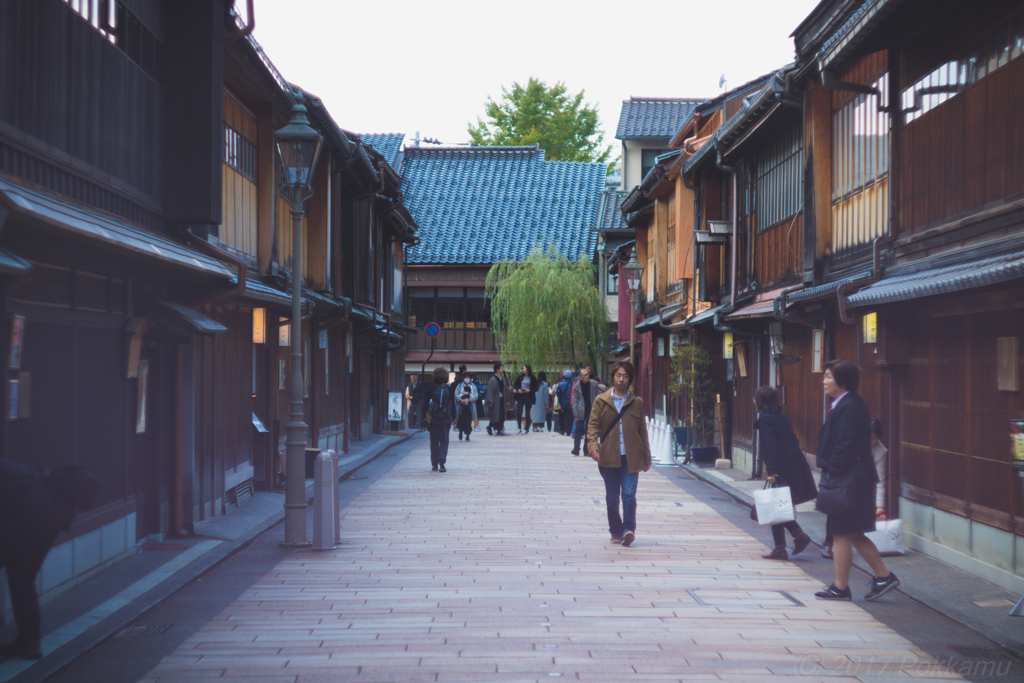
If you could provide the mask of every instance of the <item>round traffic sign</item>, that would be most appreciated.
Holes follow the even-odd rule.
[[[440,327],[437,323],[431,322],[425,326],[424,331],[427,336],[431,338],[435,338],[439,335],[440,331]]]

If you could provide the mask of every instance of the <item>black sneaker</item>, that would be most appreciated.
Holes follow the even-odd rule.
[[[446,472],[446,469],[444,465],[440,465],[439,470],[441,472]]]
[[[436,465],[432,466],[432,471],[438,471],[438,467],[439,466]]]
[[[876,600],[894,589],[901,583],[894,573],[890,572],[888,576],[884,578],[875,578],[872,583],[872,588],[865,596],[866,600],[871,601]]]
[[[838,589],[833,583],[825,589],[815,593],[815,598],[824,600],[851,601],[852,599],[852,595],[849,587],[842,589]]]
[[[572,450],[571,453],[576,456],[580,455],[580,451],[578,450]]]

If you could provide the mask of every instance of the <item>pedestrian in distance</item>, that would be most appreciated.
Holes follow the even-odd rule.
[[[636,370],[629,361],[619,361],[612,366],[612,389],[602,393],[595,398],[587,424],[587,443],[590,447],[589,455],[596,462],[605,485],[607,513],[611,542],[629,546],[634,542],[636,533],[637,489],[640,471],[647,472],[651,468],[652,460],[643,402],[629,390]],[[619,508],[620,497],[622,502],[621,515]]]
[[[479,423],[482,417],[486,415],[486,396],[487,388],[474,374],[472,378],[472,382],[477,391],[478,397],[475,407],[475,415],[473,425],[473,432],[478,430]]]
[[[504,423],[507,417],[507,413],[510,409],[510,404],[512,393],[512,388],[506,377],[503,365],[499,362],[494,364],[494,374],[489,381],[486,393],[486,399],[485,404],[490,420],[487,430],[489,435],[507,436],[509,434],[504,428]]]
[[[458,415],[456,420],[458,428],[460,442],[464,437],[468,443],[473,429],[473,424],[476,420],[476,405],[478,398],[478,394],[470,373],[466,372],[462,376],[462,381],[455,390],[457,403],[456,407]]]
[[[535,394],[535,402],[532,407],[531,416],[532,427],[534,432],[543,432],[546,419],[549,397],[547,378],[546,372],[542,371],[537,374],[537,379],[538,385]]]
[[[759,439],[759,451],[767,471],[767,481],[770,485],[789,486],[795,513],[795,505],[817,498],[817,490],[812,473],[789,420],[781,411],[779,393],[774,386],[762,386],[755,391],[754,401],[759,414],[755,423]],[[794,541],[793,555],[800,554],[812,540],[795,521],[770,525],[775,548],[762,558],[788,560],[788,555],[785,540],[785,530],[789,531]]]
[[[522,365],[521,373],[516,379],[513,385],[513,393],[515,397],[515,403],[516,417],[518,429],[517,434],[525,434],[529,433],[532,417],[532,409],[536,401],[536,393],[538,386],[538,381],[529,365]]]
[[[824,392],[832,401],[826,420],[818,436],[817,463],[822,472],[822,487],[827,479],[850,482],[853,511],[845,514],[828,514],[827,527],[834,538],[835,581],[823,590],[815,593],[815,598],[829,600],[852,600],[849,580],[854,548],[874,571],[874,578],[865,599],[872,602],[899,586],[899,579],[887,569],[876,546],[864,533],[875,530],[875,500],[878,478],[871,450],[870,412],[858,393],[859,371],[855,363],[838,359],[826,363],[823,382]]]
[[[410,429],[414,429],[419,426],[421,419],[419,414],[419,410],[423,392],[423,386],[417,373],[410,374],[410,382],[406,389],[406,396],[408,403],[408,423]]]
[[[574,422],[574,446],[571,454],[580,456],[580,441],[584,439],[584,447],[586,452],[591,452],[585,441],[586,424],[590,417],[593,402],[600,392],[599,384],[590,377],[591,369],[590,364],[584,364],[580,369],[580,379],[573,385],[571,403]]]
[[[565,436],[571,436],[571,432],[573,420],[572,407],[572,389],[573,383],[571,370],[565,370],[560,381],[558,382],[555,393],[558,400],[559,406],[558,416],[559,420],[559,433]]]
[[[871,439],[872,454],[875,464],[876,472],[879,480],[876,486],[875,518],[879,521],[887,520],[886,502],[888,463],[888,452],[886,446],[882,443],[883,433],[883,427],[881,421],[876,418],[871,418]]]
[[[432,374],[433,383],[424,389],[425,418],[430,439],[430,451],[432,471],[446,472],[446,463],[449,441],[449,434],[455,415],[455,405],[452,391],[448,385],[448,370],[443,367],[436,367]]]
[[[64,466],[50,473],[25,466],[6,459],[0,459],[0,569],[6,568],[12,610],[18,633],[14,640],[0,646],[0,658],[42,659],[41,634],[42,617],[36,587],[37,576],[51,547],[60,532],[70,527],[75,507],[84,511],[93,508],[100,489],[100,481],[93,471],[79,466]]]

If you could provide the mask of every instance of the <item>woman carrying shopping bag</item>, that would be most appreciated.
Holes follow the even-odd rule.
[[[817,498],[817,490],[809,466],[788,418],[780,410],[779,392],[772,386],[762,386],[755,391],[754,400],[759,414],[756,423],[759,440],[759,452],[766,468],[768,485],[789,486],[793,506]],[[774,549],[762,558],[788,560],[785,538],[785,530],[789,531],[794,540],[793,555],[800,554],[810,542],[810,538],[795,520],[794,509],[794,521],[771,525],[774,544]]]

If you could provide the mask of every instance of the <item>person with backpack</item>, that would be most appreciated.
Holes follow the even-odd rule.
[[[0,646],[0,656],[35,660],[42,659],[41,636],[41,613],[36,586],[37,576],[52,545],[61,531],[70,528],[74,509],[89,510],[95,505],[101,483],[93,470],[76,465],[60,467],[51,474],[44,469],[36,469],[0,458],[0,569],[6,568],[12,609],[18,633],[14,640]]]
[[[427,428],[429,432],[432,471],[446,472],[446,463],[449,440],[449,434],[455,415],[455,408],[452,390],[448,386],[448,370],[443,367],[437,367],[432,373],[433,383],[425,388],[424,392],[425,418],[428,424]]]
[[[555,395],[558,402],[559,433],[566,436],[571,436],[572,422],[573,422],[571,405],[572,401],[572,374],[571,370],[565,370],[562,375],[562,378],[557,385]]]

